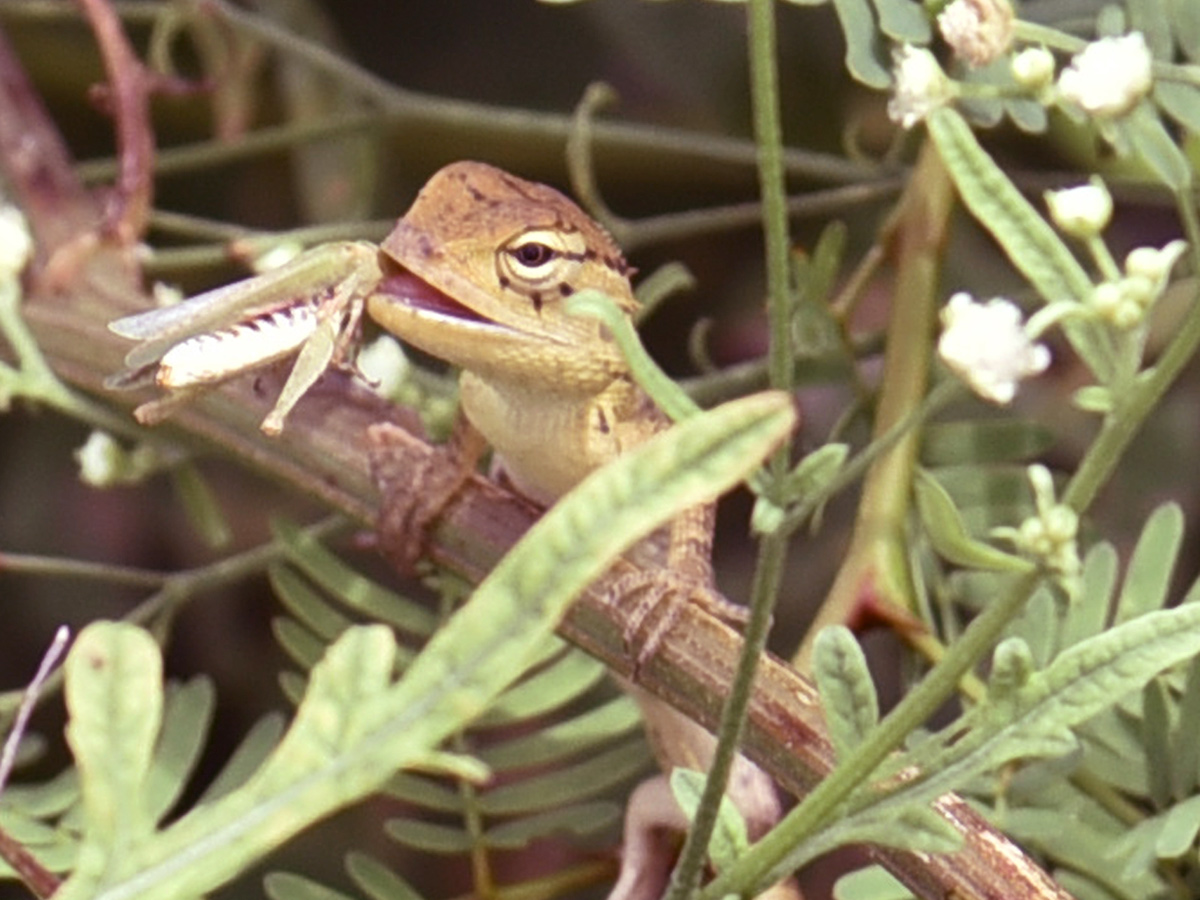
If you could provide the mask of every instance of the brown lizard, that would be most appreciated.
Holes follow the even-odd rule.
[[[481,163],[460,161],[434,174],[383,245],[383,280],[367,299],[368,315],[406,342],[461,369],[461,404],[470,429],[459,429],[447,452],[453,459],[427,472],[386,474],[389,425],[372,429],[373,455],[384,496],[379,532],[392,554],[410,562],[421,537],[414,538],[414,525],[428,524],[473,468],[481,442],[472,436],[473,428],[493,447],[504,475],[519,492],[544,505],[551,504],[589,473],[668,426],[666,418],[634,383],[624,361],[604,327],[593,320],[570,316],[562,309],[565,298],[587,287],[605,292],[628,315],[637,309],[629,278],[632,271],[609,235],[562,193]],[[692,510],[675,520],[657,554],[669,574],[650,574],[612,588],[618,600],[639,594],[649,607],[690,598],[729,618],[729,604],[713,590],[711,566],[712,506]],[[633,802],[626,830],[626,862],[616,896],[657,896],[648,869],[661,863],[648,842],[649,832],[662,825],[686,826],[664,790],[642,788],[642,810]],[[646,717],[649,736],[664,771],[679,765],[706,770],[713,747],[711,735],[660,701],[633,689]],[[731,793],[756,836],[778,817],[779,807],[770,778],[741,757],[731,783]],[[409,499],[418,491],[431,505],[414,511]],[[415,493],[414,477],[425,479]]]
[[[175,306],[137,314],[109,324],[116,333],[142,341],[125,357],[130,370],[112,381],[130,387],[150,376],[169,393],[136,411],[141,421],[155,421],[200,390],[293,353],[299,356],[280,399],[261,427],[276,434],[293,404],[329,364],[339,364],[355,336],[364,301],[369,316],[403,340],[460,368],[463,417],[446,449],[421,472],[391,470],[389,445],[407,442],[391,425],[377,425],[369,431],[372,461],[382,496],[379,530],[383,550],[404,568],[411,568],[420,555],[427,529],[473,470],[486,444],[492,445],[503,476],[516,490],[542,506],[550,505],[591,472],[668,427],[667,419],[633,381],[623,358],[602,324],[566,314],[563,301],[577,291],[593,288],[611,297],[628,316],[637,309],[627,263],[609,235],[563,194],[481,163],[460,161],[435,173],[380,248],[359,241],[318,248],[277,271],[203,294]],[[710,505],[687,511],[630,553],[637,561],[653,563],[608,583],[613,600],[634,604],[628,637],[647,631],[640,659],[650,654],[684,602],[698,602],[725,619],[739,619],[743,613],[713,589],[710,559],[714,508]],[[642,790],[627,819],[626,862],[616,896],[657,896],[657,888],[642,886],[648,870],[668,855],[654,852],[647,833],[658,826],[687,827],[665,788]],[[631,685],[626,685],[642,706],[650,740],[662,768],[708,769],[714,745],[712,736],[689,719]],[[740,757],[729,789],[756,837],[778,818],[779,806],[770,778]]]

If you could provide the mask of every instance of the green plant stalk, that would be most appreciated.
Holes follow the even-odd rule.
[[[795,382],[791,357],[790,325],[792,306],[788,257],[788,216],[779,100],[774,0],[748,0],[748,51],[764,238],[770,344],[768,354],[769,381],[773,388],[790,392]],[[708,848],[743,731],[758,661],[765,648],[787,548],[787,532],[778,529],[761,540],[749,616],[739,662],[717,733],[717,745],[697,810],[672,876],[665,900],[683,900],[694,895],[700,884]],[[785,445],[771,457],[768,469],[775,480],[785,476],[790,452]]]
[[[1116,409],[1106,417],[1101,429],[1070,480],[1060,501],[1078,512],[1086,511],[1111,475],[1128,445],[1136,435],[1144,421],[1156,407],[1163,396],[1200,347],[1200,305],[1194,303],[1182,327],[1163,352],[1156,365],[1135,379]],[[1200,266],[1200,224],[1189,196],[1182,194],[1176,200],[1190,247],[1194,266]]]
[[[139,429],[124,417],[119,416],[71,391],[57,377],[44,357],[38,344],[22,317],[20,306],[23,299],[16,278],[4,280],[0,285],[0,332],[8,342],[16,358],[18,367],[14,369],[0,362],[0,400],[6,393],[11,397],[22,397],[45,404],[90,426],[128,437],[139,437]]]
[[[765,247],[767,296],[770,336],[768,353],[770,384],[774,389],[789,390],[794,386],[789,335],[791,313],[788,218],[782,132],[780,117],[774,9],[774,0],[751,0],[748,4],[748,30],[754,122]],[[786,455],[778,454],[773,462],[775,475],[781,475],[786,461]]]
[[[958,682],[994,644],[1012,617],[1020,611],[1043,577],[1036,571],[1019,577],[1007,594],[987,607],[967,628],[960,639],[948,648],[944,659],[900,703],[841,765],[770,832],[743,855],[736,865],[722,873],[699,893],[700,900],[719,900],[729,893],[751,896],[788,874],[787,857],[791,850],[826,825],[849,795],[917,728],[925,722],[957,688]]]
[[[954,188],[932,141],[925,142],[905,194],[880,238],[892,248],[897,270],[883,374],[878,400],[874,436],[878,441],[921,406],[927,392],[940,281],[939,276],[950,216],[955,200]],[[847,623],[870,596],[884,611],[889,607],[911,610],[913,603],[907,556],[907,519],[921,431],[913,427],[873,464],[866,477],[851,544],[833,585],[813,622],[792,664],[807,671],[814,638],[826,625]]]
[[[760,543],[751,597],[750,616],[745,629],[742,649],[717,733],[718,741],[703,793],[664,900],[681,900],[694,895],[700,883],[709,844],[744,727],[758,661],[765,649],[772,619],[771,613],[778,595],[788,543],[786,533],[778,530],[762,538]]]

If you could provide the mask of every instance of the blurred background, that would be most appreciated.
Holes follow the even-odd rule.
[[[646,127],[595,136],[595,175],[603,199],[620,217],[639,218],[755,200],[756,180],[750,138],[744,7],[736,3],[611,0],[558,4],[519,0],[341,0],[334,2],[263,0],[245,8],[322,44],[398,91],[383,112],[327,82],[305,83],[306,73],[246,40],[220,88],[156,98],[152,120],[165,164],[156,184],[155,208],[254,229],[281,230],[318,223],[363,222],[357,233],[379,239],[432,171],[453,159],[478,158],[568,190],[563,137],[569,116],[593,81],[610,84],[620,101],[599,118]],[[171,570],[199,564],[268,539],[268,514],[309,522],[322,512],[221,459],[206,459],[202,468],[233,532],[232,545],[215,551],[199,539],[166,477],[132,488],[99,491],[80,484],[72,453],[88,436],[81,425],[19,406],[0,419],[0,550]],[[884,186],[793,221],[797,253],[812,247],[827,219],[838,218],[848,226],[847,258],[852,261],[870,245],[902,180],[907,138],[895,134],[885,115],[886,92],[868,90],[845,75],[841,32],[831,6],[778,5],[785,142],[815,155],[797,163],[789,186],[798,194],[857,184]],[[765,351],[761,241],[752,219],[740,227],[662,237],[631,229],[630,260],[644,274],[673,259],[685,262],[697,279],[695,290],[672,299],[645,323],[646,342],[673,375],[694,375],[700,366],[687,337],[705,321],[704,354],[718,367],[754,360]],[[259,715],[287,705],[273,674],[285,665],[270,628],[279,610],[263,577],[190,601],[173,622],[167,669],[177,679],[208,672],[217,682],[217,724],[205,760],[214,769]],[[88,176],[102,181],[114,149],[112,124],[90,95],[104,75],[92,35],[71,3],[0,1],[0,21]],[[0,570],[0,687],[13,690],[28,680],[55,627],[125,614],[140,600],[139,592]],[[1161,465],[1164,448],[1195,447],[1194,374],[1154,420],[1101,508],[1117,533],[1136,526],[1167,493],[1194,507],[1196,486],[1181,486]],[[853,507],[845,497],[826,516],[822,534],[793,553],[775,640],[780,651],[792,649],[832,576]],[[158,220],[148,238],[162,253],[149,263],[152,276],[194,292],[246,273],[208,239]],[[371,809],[358,809],[295,843],[270,868],[294,867],[337,884],[345,849],[384,844]],[[976,287],[985,298],[1019,287],[986,240],[964,222],[950,251],[945,288]],[[1036,142],[1004,127],[991,136],[997,153],[1032,176],[1049,177],[1097,154],[1065,131]],[[170,152],[202,143],[237,148],[255,130],[332,122],[345,123],[347,131],[296,154],[285,147],[187,164]],[[717,561],[721,585],[730,596],[744,597],[754,557],[746,536],[747,498],[737,496],[724,506]],[[852,398],[842,379],[827,371],[805,384],[803,446],[820,445]],[[1085,420],[1064,409],[1069,372],[1032,390],[1028,411],[1057,416],[1057,458],[1068,464],[1088,434]],[[1164,208],[1152,199],[1121,220],[1128,242],[1161,243],[1169,227]],[[1099,3],[1043,1],[1025,4],[1022,14],[1059,22],[1089,22]],[[34,772],[49,775],[66,761],[54,735],[62,723],[52,701],[36,721],[53,746]],[[169,53],[184,78],[198,76],[204,51],[182,37]],[[150,53],[144,3],[119,4],[136,46]],[[865,332],[883,326],[886,284],[871,292],[858,314]],[[223,893],[262,896],[256,878]],[[384,570],[363,553],[354,559],[381,577]]]

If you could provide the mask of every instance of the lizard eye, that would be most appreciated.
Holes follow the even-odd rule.
[[[528,293],[550,290],[568,282],[581,263],[586,246],[583,237],[578,233],[551,229],[537,228],[521,233],[504,245],[497,256],[498,275],[503,283]]]
[[[538,268],[549,262],[556,256],[556,252],[546,244],[531,241],[513,248],[511,252],[515,260],[522,266],[529,268]]]

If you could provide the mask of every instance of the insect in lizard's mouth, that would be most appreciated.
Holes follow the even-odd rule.
[[[483,323],[490,322],[474,311],[407,269],[396,269],[385,277],[378,286],[375,292],[415,310],[463,320]]]

